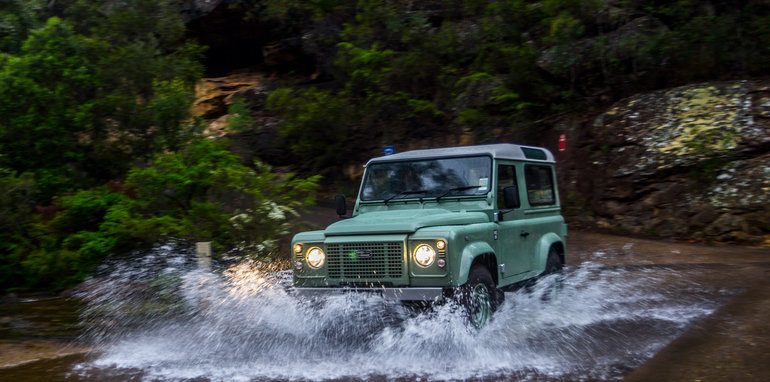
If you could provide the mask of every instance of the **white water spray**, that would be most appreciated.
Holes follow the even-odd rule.
[[[79,365],[75,371],[84,375],[114,369],[147,380],[209,380],[213,381],[418,379],[437,380],[459,380],[488,377],[497,380],[616,380],[646,360],[696,320],[712,312],[721,302],[706,298],[682,271],[663,268],[614,269],[587,262],[558,276],[545,277],[529,289],[506,293],[506,300],[489,325],[478,331],[468,326],[456,306],[450,303],[419,312],[374,296],[349,294],[313,301],[300,301],[292,295],[290,271],[276,272],[261,264],[245,261],[217,273],[194,270],[194,256],[164,246],[138,261],[117,264],[109,275],[93,280],[82,297],[89,303],[83,316],[90,329],[86,336],[100,348],[93,361]]]

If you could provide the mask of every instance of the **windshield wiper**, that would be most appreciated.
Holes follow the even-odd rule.
[[[411,190],[407,191],[404,191],[394,195],[384,200],[385,205],[387,205],[389,201],[390,201],[398,197],[400,197],[413,194],[423,194],[427,193],[427,190]]]
[[[436,202],[439,202],[441,198],[442,198],[453,192],[460,191],[468,190],[476,188],[478,188],[481,186],[473,186],[470,185],[466,186],[456,187],[448,190],[442,194],[436,197]]]

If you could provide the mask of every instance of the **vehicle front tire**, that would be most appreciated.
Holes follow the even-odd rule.
[[[560,258],[558,250],[555,247],[551,247],[549,251],[545,269],[543,275],[553,274],[561,272],[563,265]]]
[[[479,329],[485,326],[490,320],[492,315],[502,301],[500,294],[495,285],[492,277],[488,269],[481,264],[477,264],[470,269],[467,283],[461,287],[460,294],[461,298],[460,301],[465,310],[466,316],[468,320],[475,328]]]

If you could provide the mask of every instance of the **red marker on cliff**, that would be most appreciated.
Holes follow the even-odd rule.
[[[559,138],[559,151],[565,151],[566,147],[566,134],[561,134]]]

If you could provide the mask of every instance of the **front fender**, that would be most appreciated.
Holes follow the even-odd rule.
[[[536,247],[536,255],[535,269],[539,274],[545,271],[548,255],[550,248],[556,243],[562,243],[563,247],[563,239],[558,235],[552,232],[542,235]]]
[[[475,258],[484,254],[493,254],[495,253],[492,247],[487,242],[479,241],[468,244],[463,250],[457,277],[457,285],[464,285],[467,281],[469,272]],[[489,272],[496,272],[496,270],[494,269]]]

